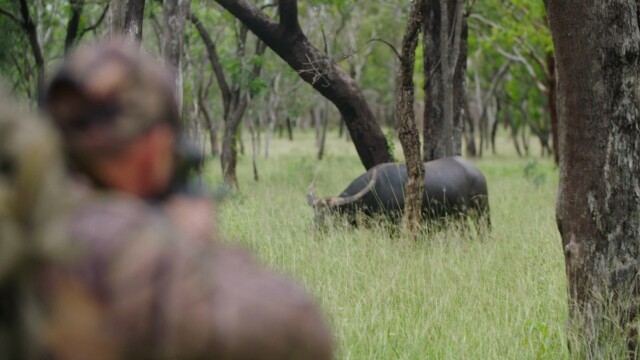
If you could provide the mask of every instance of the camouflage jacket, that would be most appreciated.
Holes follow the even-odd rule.
[[[48,263],[36,277],[34,293],[42,321],[39,335],[46,354],[55,359],[186,359],[197,358],[220,359],[329,359],[331,355],[331,337],[317,309],[308,295],[294,284],[257,266],[243,251],[217,244],[210,239],[194,238],[178,232],[165,212],[142,201],[120,194],[95,193],[90,195],[74,209],[68,220],[68,237],[64,237],[65,244],[51,244],[52,247],[72,249],[74,254]]]

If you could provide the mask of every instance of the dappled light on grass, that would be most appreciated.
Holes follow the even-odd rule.
[[[498,359],[568,359],[564,327],[566,316],[566,290],[561,242],[555,226],[554,213],[557,172],[549,159],[538,160],[534,170],[545,178],[534,183],[525,174],[527,160],[508,154],[476,161],[488,180],[492,227],[491,231],[478,231],[472,223],[429,228],[418,236],[418,241],[409,241],[385,221],[371,221],[368,226],[352,227],[337,219],[320,233],[315,229],[313,209],[305,203],[306,188],[317,170],[317,193],[324,195],[336,195],[363,170],[350,144],[329,135],[327,157],[319,165],[314,159],[312,134],[297,134],[295,143],[275,138],[270,160],[259,159],[261,182],[253,183],[250,160],[241,158],[238,170],[242,194],[220,205],[221,227],[229,242],[239,243],[252,249],[266,265],[281,270],[307,287],[321,304],[331,323],[339,348],[338,359]],[[218,174],[219,164],[215,162],[208,171]],[[219,177],[209,175],[211,184],[219,181]]]

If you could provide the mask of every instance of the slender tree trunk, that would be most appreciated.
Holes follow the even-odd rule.
[[[78,37],[79,33],[79,26],[82,13],[85,1],[83,0],[71,0],[69,5],[70,7],[70,12],[71,12],[67,26],[67,30],[65,38],[64,48],[65,54],[68,54],[75,42]]]
[[[556,55],[557,91],[560,179],[557,212],[558,225],[563,243],[568,284],[570,317],[569,338],[572,351],[585,358],[615,358],[605,350],[619,329],[627,337],[631,358],[636,358],[637,334],[635,322],[639,304],[640,242],[640,105],[640,30],[638,22],[638,2],[634,0],[592,1],[548,1],[547,9]]]
[[[255,131],[254,130],[254,126],[250,118],[248,127],[250,132],[251,137],[252,151],[252,163],[253,169],[254,181],[258,182],[259,180],[259,175],[257,165],[257,158],[259,150],[259,146]]]
[[[322,160],[325,151],[326,137],[327,132],[328,128],[329,118],[329,105],[328,100],[325,99],[324,109],[321,116],[322,126],[319,145],[318,156],[317,155],[318,160]]]
[[[368,169],[378,164],[392,161],[387,142],[364,97],[352,78],[340,66],[322,53],[309,42],[299,25],[297,15],[298,9],[296,0],[280,0],[278,8],[279,14],[279,23],[275,22],[264,13],[252,2],[248,0],[215,0],[242,22],[295,70],[303,80],[309,83],[336,106],[344,118],[352,137],[359,156],[364,166]]]
[[[465,104],[464,121],[465,125],[464,129],[466,146],[466,155],[469,157],[476,157],[477,153],[475,141],[475,134],[474,123],[471,115],[468,101],[466,101]]]
[[[289,116],[287,116],[286,119],[286,124],[288,135],[289,140],[292,141],[293,141],[293,135],[292,124],[291,120]]]
[[[206,127],[209,134],[211,153],[212,157],[216,158],[219,154],[219,150],[217,128],[215,121],[211,115],[208,107],[206,104],[204,99],[200,99],[200,109],[204,117]]]
[[[224,130],[221,154],[221,164],[223,176],[223,180],[226,185],[233,189],[239,189],[236,172],[237,152],[237,128],[235,127],[226,125]]]
[[[497,133],[499,122],[501,110],[501,103],[500,98],[496,96],[495,100],[496,102],[496,114],[494,122],[492,124],[491,132],[490,136],[492,153],[494,155],[496,154],[496,150],[495,141]]]
[[[189,15],[190,4],[191,0],[163,0],[164,25],[163,46],[163,54],[166,62],[173,70],[174,74],[176,96],[178,105],[179,113],[182,113],[183,99],[183,80],[182,69],[183,47],[183,35],[185,23]]]
[[[415,122],[414,105],[414,91],[413,74],[415,59],[415,53],[419,38],[420,29],[423,22],[424,0],[416,0],[412,4],[404,36],[402,42],[402,56],[400,62],[400,67],[397,78],[396,95],[396,112],[399,137],[405,156],[408,175],[408,180],[405,190],[405,204],[403,220],[404,229],[415,238],[416,232],[420,225],[422,212],[422,203],[425,173],[420,151],[420,136]]]

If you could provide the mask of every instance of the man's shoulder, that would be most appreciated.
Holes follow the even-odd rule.
[[[157,208],[142,200],[122,193],[103,191],[93,191],[82,195],[69,217],[69,233],[71,241],[93,248],[101,248],[105,251],[119,247],[133,240],[137,240],[144,235],[153,237],[159,242],[171,232],[165,215]]]

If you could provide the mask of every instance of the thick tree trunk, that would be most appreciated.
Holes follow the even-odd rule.
[[[424,162],[447,156],[461,154],[462,122],[462,117],[464,109],[464,95],[466,91],[467,26],[464,14],[464,5],[462,0],[426,0],[424,7],[424,45],[425,105],[423,135],[424,133]]]
[[[145,0],[112,0],[111,3],[111,24],[110,22],[111,33],[123,35],[132,42],[138,43],[142,40],[142,35],[144,14]]]
[[[393,161],[389,151],[388,145],[380,126],[375,119],[364,97],[352,78],[338,65],[312,45],[307,39],[299,25],[297,17],[297,0],[279,0],[279,8],[280,22],[276,23],[260,10],[253,2],[246,0],[215,0],[242,22],[295,70],[296,70],[302,79],[309,83],[336,106],[344,118],[363,165],[368,169],[378,164]]]
[[[183,42],[183,35],[185,23],[189,15],[190,4],[191,0],[163,0],[164,23],[163,46],[163,54],[165,61],[173,69],[176,95],[178,105],[179,113],[181,113],[183,102],[183,79],[182,72]]]
[[[423,44],[423,55],[424,73],[426,78],[424,83],[425,101],[423,134],[424,142],[423,159],[425,162],[444,157],[446,156],[444,141],[445,136],[444,131],[444,94],[442,85],[443,81],[443,74],[440,70],[441,56],[440,58],[441,40],[441,12],[439,0],[427,0],[424,15]]]
[[[557,90],[560,179],[557,213],[558,226],[563,243],[568,284],[570,316],[570,349],[582,358],[615,358],[621,355],[607,352],[618,335],[627,339],[631,358],[635,357],[637,335],[635,322],[640,300],[638,277],[640,270],[640,98],[640,33],[637,14],[639,3],[635,0],[589,1],[566,0],[548,2],[547,9],[556,55]]]
[[[406,30],[402,42],[402,51],[396,87],[396,110],[399,138],[404,152],[408,175],[408,180],[405,191],[405,204],[403,220],[404,231],[415,237],[421,221],[421,215],[424,181],[424,169],[420,152],[420,136],[415,122],[414,105],[414,91],[413,74],[415,59],[415,53],[419,38],[420,29],[423,21],[423,13],[425,0],[417,0],[412,3]]]

